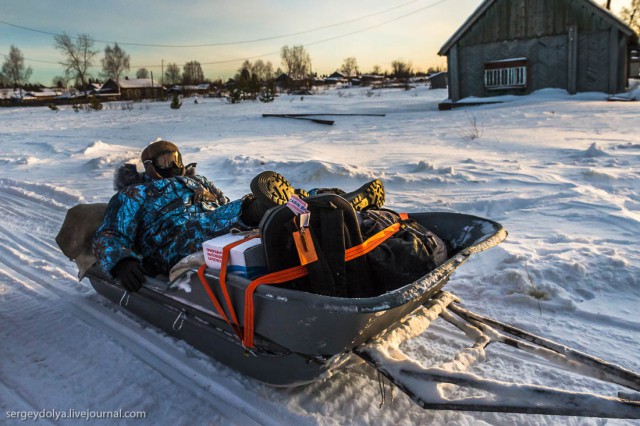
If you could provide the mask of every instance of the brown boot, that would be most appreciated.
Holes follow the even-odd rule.
[[[286,204],[294,194],[302,198],[307,197],[308,193],[301,189],[296,189],[281,175],[272,171],[266,171],[259,174],[251,181],[250,186],[253,195],[263,204],[270,207]]]
[[[364,210],[370,208],[380,209],[383,205],[385,200],[385,192],[383,183],[378,178],[365,184],[356,190],[352,192],[342,195],[346,199],[349,201],[356,211]]]

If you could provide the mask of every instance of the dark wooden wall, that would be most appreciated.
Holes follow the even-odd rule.
[[[582,0],[501,0],[494,3],[465,35],[459,41],[460,47],[506,40],[528,39],[536,37],[565,35],[569,26],[577,26],[582,34],[601,31],[608,31],[611,25],[601,13],[597,13],[589,4]]]
[[[547,87],[567,89],[570,93],[589,91],[608,92],[612,93],[624,91],[626,84],[626,37],[607,20],[603,13],[582,0],[498,0],[463,34],[449,52],[450,99],[455,101],[470,96],[485,97],[506,94],[525,94]],[[526,89],[499,90],[488,90],[484,88],[484,64],[488,62],[525,56],[528,61],[528,85]]]

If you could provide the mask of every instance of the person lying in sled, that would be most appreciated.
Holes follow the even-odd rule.
[[[232,229],[248,230],[257,227],[263,215],[269,208],[286,203],[294,193],[302,197],[310,195],[306,191],[293,188],[283,176],[273,171],[262,172],[251,181],[250,188],[252,192],[237,200],[231,201],[208,178],[195,174],[195,164],[183,165],[182,157],[176,145],[168,141],[157,141],[148,145],[140,154],[145,171],[139,174],[134,165],[128,164],[119,170],[116,177],[116,186],[119,190],[109,201],[103,221],[93,240],[93,250],[101,269],[115,278],[129,291],[138,291],[145,281],[145,276],[168,275],[171,268],[183,258],[201,249],[201,244],[205,241],[228,232]],[[368,207],[380,208],[384,202],[384,186],[376,179],[347,194],[340,190],[329,190],[340,193],[358,210]],[[312,193],[324,191],[314,189]]]

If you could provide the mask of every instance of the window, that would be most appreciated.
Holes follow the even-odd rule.
[[[490,90],[521,88],[527,87],[527,58],[514,58],[486,63],[484,67],[484,75],[485,87]]]

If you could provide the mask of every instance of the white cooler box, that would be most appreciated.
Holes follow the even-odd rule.
[[[230,250],[227,272],[243,276],[250,279],[266,274],[267,270],[266,261],[262,247],[260,238],[253,238],[235,247]],[[239,234],[226,234],[206,241],[202,243],[205,261],[208,267],[213,269],[220,270],[222,257],[223,248],[228,245],[244,238],[244,236]]]

